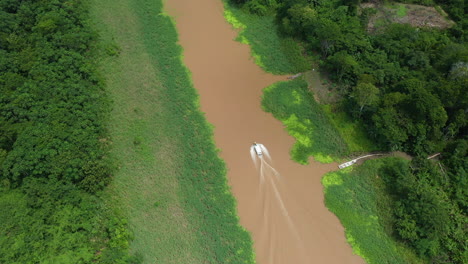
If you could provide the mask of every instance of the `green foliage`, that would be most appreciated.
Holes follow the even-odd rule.
[[[362,123],[358,120],[352,118],[344,109],[347,106],[343,105],[334,105],[331,104],[327,105],[322,105],[322,108],[332,123],[334,127],[338,130],[339,134],[346,144],[348,148],[350,153],[367,153],[379,150],[375,143],[371,141],[369,136]]]
[[[296,28],[300,28],[304,30],[313,26],[317,21],[317,13],[311,6],[302,4],[296,4],[292,6],[287,10],[288,17],[284,17],[281,22],[282,29],[287,33],[291,35],[296,34]],[[302,34],[306,34],[308,32],[301,32]]]
[[[266,6],[262,4],[260,0],[250,0],[252,1],[248,1],[245,5],[246,9],[251,13],[259,15],[266,15],[266,14],[268,11]]]
[[[304,56],[305,52],[298,44],[297,42],[290,38],[281,38],[277,33],[277,26],[275,23],[275,19],[272,15],[262,16],[253,15],[243,11],[227,2],[225,2],[225,17],[228,21],[234,27],[241,30],[237,38],[238,41],[250,45],[255,62],[266,71],[275,74],[283,74],[303,72],[311,69],[311,62],[309,57]]]
[[[294,73],[303,72],[310,70],[312,66],[312,57],[310,57],[298,43],[294,38],[285,37],[280,39],[281,45],[281,51],[288,59],[293,65],[290,72]]]
[[[129,237],[128,232],[116,238],[114,229],[127,230],[126,223],[115,223],[108,222],[118,216],[105,207],[102,201],[95,196],[82,191],[73,185],[42,179],[27,179],[20,189],[0,192],[0,203],[1,209],[0,220],[3,224],[0,229],[0,263],[108,263],[105,256],[109,251],[118,252],[120,256],[119,261],[126,258],[130,261],[120,263],[131,263],[126,251]]]
[[[467,222],[465,213],[459,208],[457,200],[451,199],[451,192],[463,186],[456,186],[460,183],[455,179],[453,183],[438,166],[425,159],[414,159],[409,166],[400,162],[389,163],[382,167],[380,174],[385,182],[388,189],[393,198],[393,208],[395,232],[398,238],[413,247],[420,256],[429,260],[434,263],[450,262],[455,263],[466,263],[468,257],[466,253],[468,237],[466,230]],[[455,171],[449,167],[449,172]],[[465,155],[465,163],[468,161]],[[458,174],[460,171],[455,170]]]
[[[384,5],[392,9],[396,9],[396,13],[397,17],[401,18],[406,16],[408,11],[405,5],[400,3],[387,3]],[[400,1],[402,2],[411,3],[415,3],[415,1]],[[428,0],[431,1],[433,0]],[[422,3],[417,3],[420,4]]]
[[[349,55],[346,51],[340,51],[331,56],[326,59],[325,65],[326,69],[333,74],[334,74],[339,82],[344,82],[351,85],[355,84],[357,80],[356,77],[360,75],[360,67],[359,63],[355,60],[353,56]]]
[[[407,13],[407,11],[405,5],[400,4],[399,6],[398,4],[397,16],[400,17],[405,17]]]
[[[465,33],[468,28],[467,27],[467,19],[466,4],[464,1],[454,0],[436,0],[434,1],[440,4],[441,4],[444,9],[444,10],[448,12],[451,18],[455,20],[459,26],[459,27],[455,32],[457,33],[457,37],[460,37],[461,40],[465,40],[466,42],[466,33]]]
[[[395,160],[371,161],[356,169],[330,174],[324,178],[327,206],[339,216],[347,230],[347,236],[354,249],[370,263],[468,263],[466,236],[467,159],[466,144],[468,94],[465,90],[468,85],[466,30],[468,22],[463,1],[439,1],[457,23],[453,28],[446,30],[415,28],[408,25],[396,24],[385,25],[381,30],[370,34],[365,30],[368,13],[363,11],[361,16],[354,10],[359,1],[323,1],[283,0],[277,10],[276,20],[282,33],[302,40],[307,51],[314,51],[322,55],[321,65],[328,73],[330,78],[337,82],[346,100],[338,104],[324,107],[332,124],[339,130],[350,151],[360,149],[348,138],[362,121],[366,129],[383,149],[403,150],[420,157],[445,149],[440,164],[417,157],[410,165],[405,162]],[[312,116],[318,111],[313,106],[303,107],[303,98],[312,98],[299,93],[300,81],[276,84],[265,91],[263,102],[264,107],[287,125],[288,132],[297,138],[297,142],[292,151],[293,158],[305,164],[309,155],[332,152],[326,147],[314,146],[317,152],[307,148],[315,144],[316,132],[324,126],[320,121],[316,128],[311,120],[322,120]],[[405,16],[407,11],[404,5],[399,4],[397,15]],[[404,1],[432,6],[433,1]],[[339,113],[346,107],[349,115]],[[245,43],[257,38],[252,34]],[[328,135],[326,140],[341,137]],[[340,126],[340,119],[345,120],[344,125]]]
[[[348,240],[356,251],[370,263],[420,263],[424,262],[439,263],[465,263],[467,259],[466,250],[467,245],[466,218],[466,199],[466,170],[468,163],[466,152],[466,140],[451,144],[444,154],[444,164],[449,165],[442,170],[437,164],[425,159],[415,159],[410,163],[400,159],[390,158],[368,161],[356,168],[327,174],[322,181],[325,187],[325,200],[328,207],[338,216],[345,227]],[[420,260],[409,251],[410,246],[419,256]],[[395,244],[394,238],[399,239],[399,243]]]
[[[387,194],[385,184],[379,176],[379,169],[386,164],[394,161],[396,158],[386,158],[382,159],[366,161],[363,165],[356,167],[329,173],[324,176],[322,180],[325,190],[325,202],[327,206],[332,212],[336,214],[345,228],[348,242],[352,245],[354,252],[364,258],[368,264],[373,264],[389,263],[393,264],[422,263],[424,262],[416,256],[403,244],[395,242],[392,236],[392,215],[388,209],[392,203],[391,197]],[[404,163],[404,161],[397,161]]]
[[[412,147],[411,152],[417,153],[425,155],[434,150],[434,146],[432,142],[439,140],[442,136],[442,130],[447,120],[447,114],[439,99],[423,88],[424,83],[414,79],[410,79],[399,83],[399,90],[402,92],[389,93],[385,95],[382,101],[383,107],[378,110],[373,119],[379,134],[384,136],[386,141],[396,149],[400,148],[399,144],[405,142],[410,143]],[[398,132],[399,136],[394,134]],[[397,139],[400,141],[391,141]]]
[[[110,107],[94,62],[98,60],[96,34],[88,24],[87,6],[81,1],[0,1],[1,28],[0,33],[0,178],[1,185],[0,200],[2,211],[0,222],[5,223],[0,229],[0,263],[104,263],[109,250],[117,252],[119,256],[114,263],[133,263],[127,251],[128,235],[115,236],[109,228],[113,226],[109,221],[119,215],[107,209],[96,193],[109,183],[112,166],[108,157],[107,134],[104,126]],[[120,229],[127,229],[126,223],[118,223]]]
[[[447,173],[451,183],[451,185],[456,187],[446,190],[450,195],[451,199],[456,203],[462,211],[464,215],[468,215],[468,200],[465,198],[468,197],[468,152],[468,140],[459,140],[450,143],[444,151],[443,154],[444,158],[443,163],[446,167],[451,169]]]
[[[334,81],[339,83],[344,94],[350,94],[350,101],[360,109],[360,115],[353,115],[354,107],[349,107],[351,116],[362,119],[371,133],[382,147],[389,149],[401,149],[418,155],[440,150],[440,143],[444,137],[459,138],[466,127],[466,123],[462,121],[462,109],[466,109],[466,93],[460,93],[462,85],[466,86],[466,43],[457,41],[455,36],[439,30],[419,29],[403,24],[391,24],[372,35],[365,31],[362,21],[366,21],[366,11],[359,15],[351,10],[353,4],[345,4],[341,1],[316,1],[291,0],[284,1],[277,13],[277,18],[284,33],[301,39],[307,43],[307,47],[322,54],[323,60],[323,67]],[[359,82],[362,75],[367,75],[374,80],[371,85],[379,89],[371,94],[379,94],[387,101],[379,104],[375,100],[371,107],[363,108],[368,105],[362,97],[357,96],[357,92],[363,88],[363,84]],[[388,103],[396,93],[400,93],[406,98],[398,103]],[[420,84],[420,88],[402,88],[409,79]],[[398,4],[398,15],[405,16],[405,5]],[[461,97],[450,95],[441,91],[446,90]],[[459,98],[456,103],[448,98]],[[414,110],[419,116],[411,116]],[[453,6],[459,4],[447,4]]]
[[[379,90],[378,88],[373,85],[374,84],[369,83],[361,82],[363,83],[359,83],[354,87],[352,93],[351,91],[351,96],[356,102],[360,107],[359,113],[361,114],[364,107],[365,106],[369,106],[376,105],[379,99],[378,95],[380,91]]]
[[[27,177],[58,179],[67,182],[79,184],[83,189],[95,192],[103,187],[108,181],[111,169],[106,158],[106,145],[99,141],[106,137],[103,125],[108,105],[99,83],[99,77],[92,62],[96,55],[89,51],[95,43],[95,33],[86,24],[86,14],[80,5],[74,7],[58,1],[54,1],[45,5],[29,1],[16,3],[18,11],[14,15],[17,23],[10,26],[15,29],[15,40],[7,43],[2,50],[6,55],[0,65],[3,69],[0,75],[1,100],[0,111],[2,117],[0,121],[3,132],[0,136],[1,148],[8,151],[2,166],[2,176],[10,181],[16,188]]]
[[[244,7],[242,8],[248,11],[249,13],[262,16],[275,10],[279,5],[277,1],[278,0],[230,0],[230,4],[231,2],[239,7]]]
[[[291,151],[292,158],[301,164],[307,164],[310,156],[314,156],[319,162],[329,162],[348,153],[348,148],[338,132],[334,127],[318,103],[314,100],[313,96],[307,87],[307,83],[300,78],[286,82],[279,82],[265,89],[262,98],[262,105],[266,112],[270,112],[278,119],[284,123],[289,134],[296,138],[296,142]]]
[[[331,108],[323,108],[328,116],[328,120],[309,92],[299,92],[296,96],[303,96],[305,102],[315,107],[293,107],[286,100],[292,96],[285,95],[280,87],[288,85],[282,84],[274,88],[265,90],[264,102],[274,97],[265,109],[280,116],[284,123],[288,123],[289,133],[294,134],[297,139],[302,138],[302,143],[297,143],[292,151],[294,157],[302,163],[306,163],[308,159],[307,155],[314,153],[315,158],[327,163],[332,160],[331,155],[335,158],[344,153],[347,145],[350,151],[363,152],[376,149],[367,138],[366,134],[357,122],[352,120],[344,113],[327,111]],[[311,69],[312,61],[300,50],[295,39],[283,36],[279,38],[281,45],[272,45],[273,41],[264,41],[268,39],[272,40],[278,37],[278,32],[264,28],[268,21],[269,17],[257,17],[246,14],[231,6],[227,5],[226,18],[237,28],[244,29],[239,38],[242,42],[250,44],[257,63],[262,66],[265,70],[276,73],[295,72]],[[303,18],[297,18],[294,23],[298,24],[290,24],[293,28],[304,22],[312,26],[312,19],[308,23],[307,14],[314,13],[313,9],[304,4],[299,4],[287,12],[303,14]],[[330,138],[341,137],[346,140],[346,145],[341,139],[336,138],[327,146],[327,140],[320,138],[326,135],[311,131],[313,126],[317,131],[322,125],[330,131]],[[271,70],[282,66],[284,56],[295,63],[296,70],[279,71]],[[329,37],[331,42],[335,36],[325,25],[321,31]],[[262,62],[262,58],[267,58],[272,54],[276,54],[267,65]],[[330,125],[330,120],[338,128],[340,135]],[[317,124],[309,125],[303,122],[309,119]],[[289,86],[301,87],[297,81]],[[306,91],[308,88],[296,88],[301,91]],[[311,140],[306,137],[312,136],[318,138]],[[304,114],[314,108],[311,114]],[[336,148],[334,144],[342,145]],[[276,100],[281,101],[278,106]],[[257,44],[263,44],[259,48]],[[281,29],[285,30],[283,24]]]
[[[234,199],[228,187],[225,165],[219,157],[213,141],[211,128],[200,111],[197,92],[192,85],[189,72],[182,63],[182,50],[178,44],[178,37],[173,21],[162,11],[162,1],[145,0],[136,1],[94,0],[92,4],[94,22],[101,27],[103,36],[108,40],[114,39],[121,48],[119,56],[103,61],[101,66],[106,73],[107,89],[115,105],[109,127],[113,143],[112,156],[119,161],[120,169],[116,174],[108,194],[114,206],[125,212],[135,237],[130,246],[131,250],[139,253],[146,263],[251,263],[255,262],[250,235],[239,225]]]

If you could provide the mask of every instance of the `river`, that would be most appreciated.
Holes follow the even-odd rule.
[[[353,254],[351,248],[345,239],[344,230],[339,221],[324,205],[323,188],[319,180],[326,172],[337,169],[337,164],[322,164],[312,161],[306,166],[293,162],[288,154],[295,140],[288,135],[283,125],[270,114],[263,111],[260,104],[262,89],[273,83],[287,78],[264,73],[254,62],[250,54],[249,46],[234,41],[237,33],[223,18],[223,6],[221,0],[167,0],[165,9],[175,20],[184,54],[184,62],[191,72],[194,85],[200,95],[201,110],[205,112],[208,122],[214,125],[214,140],[228,169],[227,176],[234,195],[238,203],[237,208],[241,223],[252,235],[257,262],[261,264],[344,263],[365,263],[360,257]],[[253,164],[249,153],[250,147],[254,141],[264,144],[268,149],[273,159],[273,166],[281,175],[281,180],[271,178],[271,184],[264,184],[262,188],[258,171]],[[280,193],[281,201],[277,197],[276,193]]]

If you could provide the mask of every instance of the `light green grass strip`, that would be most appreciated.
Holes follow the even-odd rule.
[[[313,156],[318,162],[328,163],[346,154],[347,150],[346,145],[339,134],[323,111],[320,105],[314,100],[313,96],[307,87],[307,83],[303,80],[299,78],[294,80],[285,82],[279,82],[265,89],[262,98],[262,106],[266,112],[270,112],[278,119],[284,123],[289,134],[297,139],[291,151],[291,155],[294,160],[302,164],[307,164],[310,156]]]
[[[277,33],[277,26],[274,20],[274,15],[261,16],[250,14],[227,3],[227,0],[225,1],[225,10],[224,15],[226,19],[234,28],[240,30],[236,40],[242,43],[250,45],[251,49],[251,53],[257,65],[266,71],[275,74],[286,74],[303,72],[311,69],[311,59],[304,56],[302,50],[298,44],[290,38],[281,38]]]
[[[162,2],[158,0],[92,0],[91,4],[95,23],[106,41],[115,43],[120,48],[120,55],[101,63],[107,81],[106,88],[113,102],[113,107],[109,129],[112,139],[112,154],[120,166],[108,191],[109,206],[116,207],[125,213],[135,237],[129,248],[143,257],[143,263],[255,263],[250,235],[239,225],[234,199],[227,184],[225,164],[217,155],[211,128],[200,111],[198,96],[191,83],[190,75],[182,63],[182,48],[176,44],[178,39],[174,24],[162,11]]]
[[[386,192],[383,181],[378,176],[378,170],[387,160],[395,158],[386,158],[382,159],[366,161],[363,165],[329,173],[322,178],[322,183],[325,189],[325,202],[327,206],[340,220],[346,231],[346,236],[348,241],[352,247],[354,252],[364,258],[368,264],[406,264],[410,263],[417,264],[423,263],[411,251],[399,244],[389,235],[383,226],[389,226],[389,222],[391,217],[390,206],[390,198]]]
[[[407,14],[407,10],[405,5],[403,4],[398,4],[397,16],[401,18],[406,16]]]

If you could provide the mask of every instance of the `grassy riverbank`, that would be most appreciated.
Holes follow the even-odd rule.
[[[262,99],[262,105],[265,111],[270,112],[285,125],[289,134],[297,139],[291,150],[291,155],[294,160],[302,164],[307,164],[309,157],[312,156],[318,161],[326,163],[343,156],[347,154],[347,146],[321,107],[314,99],[305,81],[301,79],[295,79],[295,80],[277,83],[265,89]]]
[[[329,162],[342,159],[347,155],[378,150],[368,138],[360,123],[354,121],[342,110],[338,104],[329,103],[322,105],[315,101],[313,93],[314,89],[313,85],[322,85],[317,82],[312,82],[306,78],[300,77],[292,81],[277,83],[265,89],[262,102],[265,111],[270,112],[278,119],[284,123],[289,134],[296,138],[296,142],[291,151],[292,159],[304,165],[310,155],[320,162]],[[395,242],[388,231],[391,214],[388,210],[389,197],[383,188],[383,184],[377,173],[380,166],[385,163],[387,159],[369,161],[360,167],[327,174],[322,180],[325,190],[325,198],[327,207],[339,218],[346,230],[346,235],[355,253],[361,256],[369,263],[422,263],[413,253],[401,245]],[[282,51],[281,40],[271,17],[266,16],[262,17],[246,13],[232,6],[227,5],[226,19],[235,27],[243,29],[239,35],[239,41],[251,45],[253,56],[258,64],[268,72],[277,73],[287,73],[294,69],[307,69],[307,67],[301,68],[302,64],[311,61],[307,57],[296,67],[290,64],[297,60],[287,60],[288,56]],[[276,40],[260,48],[256,47],[266,39]],[[271,54],[278,58],[277,62],[269,60]],[[262,24],[268,24],[268,29],[263,28]],[[261,34],[268,34],[273,35],[266,37]]]
[[[289,74],[307,71],[311,69],[311,58],[303,56],[303,50],[293,39],[280,37],[277,33],[277,28],[273,16],[259,16],[250,14],[237,8],[226,0],[224,1],[225,9],[224,16],[229,23],[235,28],[239,30],[239,34],[237,40],[242,43],[250,45],[252,52],[252,56],[257,64],[267,72],[275,74]]]
[[[391,206],[392,201],[386,190],[385,184],[379,176],[379,171],[380,167],[391,159],[398,159],[396,158],[384,158],[382,159],[366,161],[363,165],[356,167],[329,173],[323,177],[322,182],[325,192],[325,203],[330,210],[339,217],[341,222],[346,229],[346,233],[347,239],[353,248],[354,252],[362,257],[370,264],[376,264],[387,263],[391,264],[422,263],[411,251],[394,241],[389,234],[392,229],[391,225],[392,213],[388,210]]]
[[[299,163],[306,164],[309,156],[313,156],[317,160],[324,163],[340,160],[344,157],[355,152],[367,152],[377,150],[366,137],[364,131],[348,118],[346,113],[339,111],[332,111],[333,105],[321,105],[316,102],[313,97],[314,84],[305,77],[301,76],[293,81],[277,83],[266,89],[263,99],[263,107],[265,111],[270,112],[287,126],[287,132],[298,140],[291,150],[292,158]],[[311,54],[305,54],[299,43],[290,38],[284,38],[278,34],[278,28],[275,23],[273,15],[259,16],[246,12],[229,3],[225,3],[225,18],[233,27],[239,30],[238,41],[250,45],[253,57],[258,65],[268,72],[275,74],[290,74],[300,72],[310,71],[315,60]]]
[[[112,140],[112,155],[120,166],[108,191],[109,203],[126,214],[134,237],[129,249],[141,256],[144,263],[254,263],[254,257],[251,240],[248,233],[239,225],[235,207],[235,201],[230,192],[225,175],[225,165],[218,156],[212,138],[212,130],[199,109],[198,96],[191,83],[190,74],[181,62],[182,50],[177,44],[177,34],[173,22],[162,10],[162,1],[104,0],[92,0],[92,6],[95,24],[100,26],[103,38],[113,43],[111,50],[119,55],[101,63],[107,81],[106,88],[114,103],[109,128]]]

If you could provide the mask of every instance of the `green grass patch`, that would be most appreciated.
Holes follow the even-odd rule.
[[[406,16],[407,14],[407,10],[405,5],[403,4],[399,4],[397,7],[397,16],[401,18]]]
[[[225,163],[218,157],[213,140],[212,129],[199,109],[198,95],[192,85],[189,72],[182,63],[182,48],[177,45],[178,37],[172,19],[162,12],[162,1],[146,0],[92,0],[94,23],[101,28],[102,36],[109,42],[116,42],[120,55],[101,63],[107,80],[106,89],[114,103],[109,128],[112,140],[112,156],[121,164],[107,193],[110,205],[125,212],[135,238],[130,245],[131,250],[142,256],[144,263],[254,263],[255,259],[250,236],[239,224],[234,199],[227,184]]]
[[[278,35],[278,29],[273,15],[260,16],[248,13],[238,8],[233,6],[225,1],[225,18],[233,27],[239,30],[239,34],[237,40],[242,43],[250,45],[252,55],[256,63],[266,71],[275,74],[286,74],[302,72],[312,69],[311,58],[305,55],[302,48],[297,42],[290,38],[283,38]]]
[[[346,230],[346,235],[348,242],[352,245],[354,252],[362,257],[370,264],[393,264],[424,263],[408,249],[401,244],[397,243],[391,236],[391,227],[392,215],[388,208],[391,208],[391,198],[386,192],[384,183],[378,173],[380,167],[391,159],[396,158],[385,158],[381,159],[366,161],[363,165],[329,173],[324,176],[322,180],[325,189],[325,202],[327,206],[340,220]]]
[[[370,140],[362,124],[358,121],[353,119],[338,105],[327,104],[329,105],[321,105],[324,111],[331,121],[333,125],[338,131],[341,137],[342,137],[351,153],[361,152],[365,153],[379,150],[378,149],[377,146]]]
[[[380,17],[376,19],[374,23],[374,26],[377,27],[382,27],[388,24],[389,24],[389,23],[386,18]]]
[[[291,81],[283,82],[279,82],[265,89],[262,99],[262,105],[265,111],[270,112],[278,119],[284,123],[289,134],[296,138],[296,142],[291,151],[291,155],[294,160],[302,164],[307,164],[310,156],[321,162],[326,163],[330,162],[349,153],[346,145],[342,138],[320,106],[314,99],[304,80],[298,78]]]

